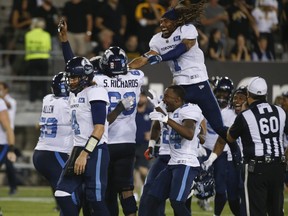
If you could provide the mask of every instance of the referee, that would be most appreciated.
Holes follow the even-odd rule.
[[[283,210],[283,192],[285,165],[285,157],[283,143],[283,133],[288,131],[285,123],[286,115],[282,108],[270,104],[266,101],[267,89],[266,81],[260,77],[253,77],[248,86],[248,96],[247,100],[249,108],[238,115],[233,124],[229,129],[227,133],[227,138],[231,143],[241,136],[243,147],[244,169],[244,176],[245,198],[247,215],[256,216],[263,216],[268,214],[270,216],[280,216],[284,215]]]

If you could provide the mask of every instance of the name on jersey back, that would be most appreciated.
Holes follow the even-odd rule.
[[[43,113],[53,113],[54,110],[54,106],[52,105],[45,105],[43,108]]]
[[[138,81],[138,79],[125,80],[119,79],[115,80],[111,79],[112,80],[104,79],[104,87],[108,87],[123,88],[134,88],[139,86]]]

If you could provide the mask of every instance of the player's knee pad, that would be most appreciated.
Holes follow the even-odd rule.
[[[67,192],[59,190],[56,190],[54,194],[55,197],[62,197],[71,196],[71,194]]]
[[[121,203],[124,214],[127,215],[132,214],[137,212],[137,204],[134,196],[132,193],[132,196],[130,196],[124,199],[122,195],[120,195],[120,203]]]

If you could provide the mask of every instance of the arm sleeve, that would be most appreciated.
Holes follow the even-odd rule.
[[[106,117],[106,103],[107,102],[98,100],[96,101],[90,101],[92,117],[92,120],[94,125],[98,124],[102,124],[105,125]]]
[[[241,134],[243,130],[243,124],[242,120],[243,122],[242,118],[243,120],[242,114],[239,114],[236,118],[232,126],[230,127],[229,132],[230,136],[235,139],[237,139]]]
[[[65,42],[60,43],[62,44],[62,50],[65,62],[66,63],[75,56],[71,48],[69,41]]]

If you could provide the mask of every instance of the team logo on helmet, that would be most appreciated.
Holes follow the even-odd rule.
[[[91,74],[92,72],[93,74],[93,65],[87,60],[89,59],[83,58],[82,63],[81,61],[81,65],[82,65],[84,69],[84,73],[87,75]]]

